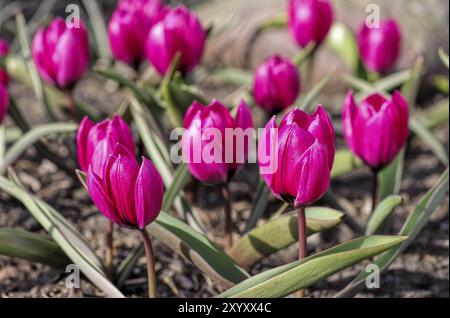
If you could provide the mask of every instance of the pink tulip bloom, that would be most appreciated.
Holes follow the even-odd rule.
[[[209,106],[205,106],[195,101],[188,110],[184,119],[184,128],[186,129],[183,135],[182,144],[183,155],[189,170],[194,177],[201,181],[210,184],[227,182],[231,176],[244,165],[248,155],[248,148],[249,138],[244,137],[241,144],[233,138],[227,138],[227,131],[233,133],[239,134],[253,127],[253,122],[252,115],[247,105],[242,100],[238,107],[235,118],[232,117],[228,109],[218,101],[214,100]],[[214,146],[216,151],[207,151]]]
[[[397,23],[394,19],[382,21],[379,27],[369,28],[364,22],[362,25],[358,34],[358,42],[361,59],[366,68],[375,72],[385,72],[392,68],[396,61],[400,53],[402,36],[400,29]]]
[[[9,95],[7,89],[4,85],[0,83],[0,124],[2,123],[8,111],[9,105]]]
[[[312,43],[314,43],[318,45],[324,41],[332,25],[333,19],[333,10],[329,0],[290,0],[288,7],[288,24],[291,33],[298,45],[305,47]]]
[[[256,69],[254,77],[253,90],[253,94],[257,104],[263,108],[268,114],[273,114],[285,109],[292,105],[294,103],[300,92],[300,77],[297,68],[287,59],[282,58],[278,55],[269,58]]]
[[[360,158],[369,166],[376,170],[378,170],[387,165],[394,159],[405,144],[409,134],[409,111],[407,102],[400,92],[396,91],[390,100],[377,93],[371,95],[364,99],[358,107],[356,104],[352,92],[348,93],[344,102],[342,118],[342,123],[346,142],[354,154]]]
[[[206,35],[196,15],[188,10],[183,5],[169,10],[162,19],[153,26],[148,36],[146,44],[146,53],[149,61],[156,69],[160,74],[164,75],[167,71],[176,54],[180,52],[179,70],[184,74],[190,73],[200,62],[203,54],[206,39]]]
[[[162,179],[160,175],[150,160],[143,158],[140,168],[133,154],[128,151],[128,149],[120,144],[117,144],[116,149],[108,156],[102,172],[98,174],[94,172],[92,164],[88,169],[86,179],[88,191],[93,201],[101,213],[113,222],[121,226],[128,228],[141,230],[156,219],[161,210],[164,190]]]
[[[60,88],[69,88],[74,85],[83,76],[87,69],[89,64],[89,47],[88,34],[84,25],[81,20],[79,28],[75,27],[69,28],[61,17],[54,19],[47,29],[39,28],[34,37],[32,45],[32,53],[33,59],[38,71],[43,79],[49,84],[58,86]]]
[[[86,117],[82,120],[77,133],[77,144],[78,160],[81,170],[86,172],[91,164],[93,172],[100,175],[107,158],[114,150],[118,143],[127,149],[129,153],[135,155],[134,139],[131,130],[125,121],[120,117],[116,115],[110,120],[105,120],[99,123],[95,124],[88,118]]]
[[[121,0],[115,10],[108,25],[108,34],[112,52],[115,58],[128,64],[133,66],[137,65],[146,58],[145,49],[145,42],[151,28],[162,16],[166,10],[161,0]]]
[[[294,109],[285,115],[279,126],[277,126],[275,116],[269,121],[259,141],[258,157],[260,168],[260,172],[267,185],[274,195],[297,208],[313,203],[324,195],[330,183],[330,177],[335,155],[335,138],[334,129],[330,119],[323,107],[319,106],[311,116],[298,109]],[[268,162],[262,160],[269,156],[273,159]],[[272,169],[268,169],[268,165],[273,165]]]
[[[8,55],[9,53],[9,46],[7,42],[0,39],[0,57],[4,57]],[[9,84],[10,79],[6,71],[0,68],[0,84],[2,84],[6,86]]]

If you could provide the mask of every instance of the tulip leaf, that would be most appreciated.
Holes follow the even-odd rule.
[[[362,166],[362,162],[354,156],[352,152],[348,150],[338,150],[336,152],[334,164],[333,168],[331,172],[331,177],[336,178],[347,174]]]
[[[19,41],[21,45],[21,50],[24,57],[27,62],[27,70],[30,75],[35,94],[38,100],[43,103],[46,109],[47,113],[51,120],[56,120],[56,115],[54,110],[52,106],[49,102],[41,79],[35,65],[34,65],[31,54],[30,43],[29,36],[24,16],[22,12],[18,12],[16,15],[16,24]]]
[[[238,264],[244,268],[249,268],[262,259],[291,245],[298,241],[298,235],[297,216],[295,212],[282,216],[254,229],[240,239],[234,246],[229,254]],[[331,228],[342,222],[344,214],[338,211],[322,207],[306,208],[307,231],[307,235],[311,235]]]
[[[35,262],[39,263],[63,270],[71,261],[57,244],[44,236],[17,229],[7,228],[0,228],[0,255],[20,258],[34,263]]]
[[[233,68],[229,67],[231,68],[225,68],[215,71],[213,75],[220,80],[231,83],[236,85],[243,86],[250,88],[251,88],[253,81],[253,74],[249,71],[237,68]]]
[[[385,223],[395,209],[397,207],[402,204],[403,200],[401,196],[395,195],[391,195],[386,198],[378,204],[375,210],[368,221],[365,235],[372,235],[379,234],[379,232],[382,228]]]
[[[432,81],[433,81],[433,85],[441,92],[447,95],[449,95],[449,77],[445,75],[434,75]]]
[[[447,68],[448,70],[449,66],[449,55],[445,52],[443,48],[440,48],[438,54],[439,52],[439,56],[442,62]]]
[[[448,154],[444,146],[430,130],[425,127],[423,123],[419,121],[415,118],[410,118],[410,128],[415,135],[423,141],[443,164],[447,166],[449,162]]]
[[[0,189],[20,201],[27,209],[30,213],[52,237],[70,259],[76,264],[89,280],[110,297],[124,297],[122,293],[111,283],[107,276],[104,265],[92,249],[84,240],[79,232],[59,213],[48,204],[24,190],[16,175],[12,172],[12,182],[1,176],[0,177]]]
[[[53,134],[64,133],[68,133],[75,132],[77,128],[76,124],[58,123],[51,124],[47,124],[34,128],[28,132],[13,145],[9,149],[5,155],[4,160],[0,164],[0,174],[4,174],[7,168],[11,165],[31,146],[45,137]]]
[[[406,148],[404,147],[393,161],[379,173],[378,178],[378,200],[383,200],[389,196],[400,192],[401,182],[403,174]]]
[[[382,270],[386,270],[395,259],[399,255],[406,249],[422,230],[436,209],[448,193],[449,183],[449,170],[447,168],[440,178],[436,185],[424,195],[409,216],[399,233],[399,235],[408,236],[408,239],[399,246],[383,254],[376,259],[374,263]],[[364,288],[366,279],[370,273],[363,271],[344,289],[334,296],[336,297],[345,298],[352,297]]]
[[[190,174],[185,163],[181,163],[177,169],[175,173],[174,179],[170,188],[166,192],[164,196],[163,205],[163,211],[169,211],[173,205],[177,196],[178,196],[180,191],[184,188],[190,177]]]
[[[294,292],[308,287],[319,281],[324,279],[345,268],[354,265],[397,246],[406,240],[406,237],[400,236],[371,236],[367,237],[362,237],[339,245],[322,252],[298,261],[272,269],[252,277],[221,294],[219,297],[226,298],[273,298],[286,296]]]
[[[83,5],[85,8],[88,14],[95,40],[99,55],[105,62],[109,63],[112,57],[109,45],[108,35],[104,19],[103,20],[102,12],[99,6],[97,1],[87,0],[82,0]]]
[[[435,104],[427,108],[426,112],[418,120],[422,121],[427,129],[432,129],[441,125],[449,123],[449,98],[439,101]]]
[[[334,23],[326,40],[327,45],[340,56],[341,56],[354,75],[358,71],[359,58],[359,51],[356,39],[354,34],[345,24],[338,22]]]
[[[294,57],[293,62],[297,67],[297,68],[301,69],[304,63],[308,61],[314,54],[318,46],[316,43],[312,42],[313,43],[310,43]]]
[[[148,231],[176,253],[182,256],[191,262],[201,270],[206,275],[222,286],[228,288],[248,278],[248,274],[241,268],[229,257],[203,235],[193,229],[185,223],[174,218],[162,211],[156,221],[147,227]]]
[[[335,72],[334,70],[331,70],[328,74],[323,77],[306,95],[304,98],[300,98],[300,102],[296,102],[301,106],[299,108],[305,111],[306,112],[310,112],[313,107],[314,107],[314,103],[322,91],[328,84],[334,76]]]
[[[258,185],[255,197],[253,200],[252,209],[251,207],[250,217],[246,224],[245,233],[247,233],[251,230],[256,226],[258,221],[264,214],[266,210],[268,202],[268,198],[270,194],[270,191],[263,180],[259,179]]]

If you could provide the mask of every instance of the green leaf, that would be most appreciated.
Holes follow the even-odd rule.
[[[288,247],[298,241],[298,235],[297,216],[294,212],[289,214],[282,216],[261,226],[251,231],[240,239],[234,246],[229,254],[238,264],[244,268],[249,268],[262,259],[276,252]],[[307,231],[307,235],[311,235],[332,228],[342,222],[344,215],[342,212],[322,207],[306,208]]]
[[[405,153],[406,151],[404,147],[392,162],[379,173],[378,180],[378,200],[383,200],[389,196],[393,194],[397,194],[400,192],[401,182],[403,174],[404,169]]]
[[[340,56],[345,62],[354,75],[357,71],[359,62],[359,51],[355,36],[353,32],[345,25],[343,23],[337,22],[332,27],[326,41],[327,45]]]
[[[424,126],[423,123],[414,118],[410,118],[410,128],[416,135],[418,137],[423,141],[443,164],[446,166],[449,164],[448,154],[444,146],[431,131]]]
[[[251,230],[256,226],[258,221],[264,214],[266,210],[268,202],[268,198],[270,194],[270,190],[267,187],[264,181],[260,178],[258,185],[255,197],[253,201],[252,208],[251,207],[250,217],[246,224],[245,233],[247,233]]]
[[[14,183],[1,176],[0,177],[0,190],[14,197],[22,203],[30,213],[52,237],[53,239],[73,262],[78,265],[80,269],[88,279],[110,297],[124,297],[122,293],[109,281],[103,264],[96,254],[84,240],[79,232],[60,214],[48,204],[24,190],[17,177],[13,174]]]
[[[336,71],[332,70],[319,81],[308,93],[304,98],[300,99],[299,105],[301,105],[300,108],[306,112],[310,112],[313,107],[314,107],[314,103],[322,91],[328,84],[334,76],[335,72]]]
[[[169,211],[173,205],[177,196],[187,183],[190,177],[190,174],[185,163],[181,163],[177,169],[171,186],[165,193],[163,203],[163,211]]]
[[[363,237],[344,243],[320,253],[316,254],[305,259],[272,269],[252,277],[221,294],[219,297],[226,298],[267,298],[284,297],[298,290],[304,289],[321,280],[322,280],[343,269],[363,261],[397,246],[406,240],[406,237],[384,236],[371,236],[369,237]]]
[[[449,79],[448,75],[434,75],[432,79],[434,86],[441,92],[447,95],[449,94]]]
[[[423,121],[425,128],[432,129],[439,126],[444,124],[448,124],[449,120],[449,98],[439,101],[435,104],[427,108],[424,114],[417,120]]]
[[[5,256],[21,258],[31,262],[35,262],[39,263],[60,269],[64,269],[71,261],[55,242],[41,235],[35,234],[18,229],[6,228],[0,228],[0,254]]]
[[[395,195],[391,195],[380,202],[371,216],[368,222],[365,235],[374,235],[379,233],[386,221],[390,216],[395,209],[397,207],[402,204],[403,200],[401,196]]]
[[[399,233],[399,235],[408,236],[408,240],[398,247],[382,255],[376,259],[374,263],[382,270],[386,270],[389,266],[414,240],[422,230],[436,209],[448,193],[449,183],[449,169],[447,168],[438,181],[435,186],[431,189],[423,196],[406,221]],[[363,271],[344,289],[334,296],[337,297],[352,297],[364,288],[366,279],[369,274]]]
[[[7,168],[11,165],[31,146],[45,137],[51,135],[61,133],[68,133],[75,132],[78,126],[74,124],[62,123],[54,123],[52,124],[47,124],[34,128],[28,132],[13,145],[9,149],[5,155],[4,161],[0,163],[0,174],[4,174]]]
[[[301,69],[302,65],[311,58],[314,54],[319,45],[313,42],[309,44],[294,57],[293,62],[297,67],[297,68]]]
[[[416,106],[417,98],[419,91],[421,83],[424,70],[424,62],[423,57],[419,57],[416,61],[411,71],[410,79],[404,84],[401,91],[403,95],[407,100],[411,110],[415,110]]]
[[[229,257],[204,236],[183,222],[178,220],[163,212],[162,211],[156,221],[147,227],[148,232],[158,239],[176,253],[184,257],[197,267],[206,275],[222,286],[228,288],[248,278],[248,274],[241,268]]]
[[[236,68],[225,68],[218,70],[213,73],[214,77],[222,81],[227,82],[241,86],[244,86],[250,88],[253,82],[253,74],[250,72],[242,69]]]
[[[440,48],[439,51],[439,56],[442,62],[447,68],[448,70],[449,66],[449,55],[445,52],[443,48]]]
[[[92,27],[92,29],[97,47],[99,52],[99,56],[107,63],[112,59],[111,53],[109,45],[108,35],[104,19],[103,20],[102,12],[96,0],[82,0],[83,5],[87,11]]]
[[[348,150],[338,150],[336,152],[334,164],[331,174],[331,178],[336,178],[347,174],[362,166],[362,162],[354,156],[352,152]]]

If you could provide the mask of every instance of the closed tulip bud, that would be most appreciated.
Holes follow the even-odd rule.
[[[125,148],[134,156],[135,152],[134,139],[131,130],[127,124],[123,119],[116,115],[110,120],[105,120],[99,123],[95,124],[88,118],[86,117],[82,120],[77,133],[77,144],[78,160],[81,170],[86,172],[91,164],[93,172],[100,176],[104,165],[109,155],[114,151],[117,144],[119,143]]]
[[[183,155],[189,170],[194,177],[201,181],[209,184],[224,183],[238,170],[243,166],[248,155],[248,145],[250,141],[251,135],[243,136],[250,131],[246,130],[253,127],[253,121],[251,112],[243,100],[238,107],[235,118],[232,117],[228,109],[215,99],[208,107],[196,102],[194,102],[188,110],[184,119],[184,126],[185,130],[182,140],[182,145]],[[241,142],[236,141],[239,137],[230,137],[230,133],[242,137]]]
[[[9,46],[7,42],[0,39],[0,58],[7,56],[9,53]],[[10,79],[6,71],[0,68],[0,84],[2,84],[6,86],[9,84]]]
[[[256,69],[254,77],[253,90],[253,94],[257,104],[261,106],[267,113],[272,114],[276,113],[290,106],[294,103],[300,92],[300,77],[297,69],[290,61],[279,56],[277,55],[269,58]]]
[[[156,69],[159,73],[164,75],[167,71],[176,54],[179,53],[180,57],[178,68],[184,75],[193,70],[200,63],[203,53],[206,39],[206,35],[196,15],[188,10],[183,5],[169,10],[162,19],[153,26],[148,36],[146,44],[146,52],[148,60]]]
[[[128,64],[134,66],[141,62],[146,58],[145,51],[145,42],[151,27],[157,22],[165,10],[164,6],[160,0],[122,0],[119,3],[112,16],[108,26],[108,34],[112,52],[115,58]]]
[[[162,204],[164,189],[161,176],[156,169],[150,160],[143,158],[140,168],[134,156],[123,146],[118,143],[113,153],[109,155],[101,175],[94,172],[92,165],[88,168],[86,179],[87,188],[91,198],[101,213],[113,222],[121,226],[128,228],[141,230],[156,219],[160,212]]]
[[[290,0],[288,7],[288,23],[290,31],[296,41],[301,47],[305,47],[312,43],[319,45],[327,36],[333,21],[333,12],[331,4],[329,0]]]
[[[397,155],[406,142],[409,134],[409,113],[407,101],[397,90],[390,99],[388,99],[377,93],[371,95],[364,99],[358,107],[356,104],[352,92],[348,93],[344,102],[342,118],[343,129],[346,142],[355,155],[362,159],[366,164],[376,171],[389,164]]]
[[[83,76],[87,69],[89,64],[89,47],[88,34],[84,25],[81,20],[79,26],[68,27],[63,19],[59,17],[51,22],[47,29],[39,28],[34,37],[32,45],[32,53],[33,59],[38,71],[43,79],[49,84],[58,86],[60,88],[70,88]]]
[[[335,136],[333,127],[329,117],[323,107],[319,107],[311,116],[299,109],[295,109],[287,113],[278,127],[275,116],[269,121],[260,139],[258,153],[260,172],[267,185],[275,196],[289,203],[296,208],[303,207],[314,202],[322,197],[328,188],[335,155]],[[266,161],[268,155],[271,159]]]
[[[358,42],[361,60],[368,70],[381,73],[389,70],[395,63],[399,55],[401,47],[401,31],[396,21],[392,19],[393,20],[386,20],[381,22],[379,27],[370,27],[365,23],[363,23],[358,34]]]
[[[7,90],[5,86],[4,85],[0,83],[0,124],[2,123],[7,113],[9,106],[9,95]]]

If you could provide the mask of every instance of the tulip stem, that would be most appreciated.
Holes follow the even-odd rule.
[[[307,257],[307,244],[306,227],[305,206],[301,206],[297,208],[298,224],[298,259],[301,260]],[[304,298],[305,296],[305,290],[299,290],[297,294],[299,299],[300,298]]]
[[[375,210],[377,202],[378,190],[378,170],[373,169],[373,176],[372,195],[372,205],[371,212],[373,213]]]
[[[67,89],[69,90],[65,90],[68,102],[68,109],[71,116],[74,121],[77,121],[77,113],[76,102],[71,89]]]
[[[110,276],[112,279],[114,276],[114,269],[113,265],[114,251],[114,238],[113,234],[114,228],[114,223],[111,221],[109,221],[107,235],[107,252],[106,259],[107,269]]]
[[[228,183],[225,183],[222,188],[222,192],[224,201],[225,225],[225,250],[228,251],[231,249],[233,241],[232,240],[232,210],[231,206],[230,193],[228,185]]]
[[[145,229],[140,231],[144,243],[145,253],[146,251],[147,264],[148,286],[148,294],[149,298],[157,298],[156,277],[155,267],[154,260],[154,256],[152,244],[149,236],[146,230]]]

